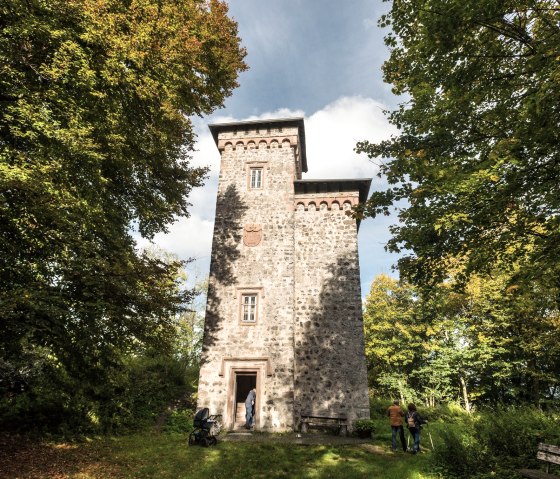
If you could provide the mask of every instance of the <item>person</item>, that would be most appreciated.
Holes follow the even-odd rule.
[[[404,452],[406,452],[407,448],[405,440],[404,430],[403,425],[403,419],[404,413],[401,408],[398,400],[394,400],[393,405],[387,409],[387,415],[389,419],[392,431],[392,448],[393,452],[397,452],[397,443],[396,438],[397,434],[399,434],[401,445]]]
[[[246,419],[245,428],[249,430],[252,426],[253,422],[255,403],[256,395],[256,389],[252,388],[249,392],[245,402],[246,414]]]
[[[420,450],[420,445],[421,431],[422,425],[427,423],[428,421],[424,419],[418,414],[417,409],[414,403],[410,403],[408,406],[408,411],[405,416],[405,421],[407,425],[409,432],[413,436],[414,440],[413,450],[412,453],[417,454]]]

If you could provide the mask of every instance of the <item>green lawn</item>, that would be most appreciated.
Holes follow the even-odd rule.
[[[197,447],[186,448],[182,446],[182,440],[170,439],[160,442],[156,440],[149,443],[142,437],[130,437],[115,442],[114,454],[110,460],[120,465],[133,464],[128,477],[143,478],[183,478],[196,477],[221,478],[243,478],[247,477],[268,478],[298,477],[305,478],[370,478],[374,477],[419,479],[429,477],[424,471],[428,470],[426,456],[416,456],[401,454],[376,454],[370,445],[328,447],[324,446],[303,446],[280,444],[242,443],[230,443],[222,442],[216,447],[205,449]]]
[[[27,446],[39,449],[25,451],[26,460],[18,457],[19,452],[14,452],[11,463],[5,471],[10,471],[7,477],[36,478],[74,478],[78,479],[109,478],[167,478],[171,479],[188,478],[230,479],[239,478],[346,478],[421,479],[442,477],[430,473],[429,453],[414,456],[409,454],[389,452],[388,435],[375,441],[379,445],[367,444],[344,446],[308,446],[263,442],[249,442],[237,443],[221,441],[216,447],[204,448],[198,446],[188,447],[184,436],[143,434],[96,440],[78,445],[44,444]]]

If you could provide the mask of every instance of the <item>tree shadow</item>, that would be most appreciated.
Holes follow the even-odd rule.
[[[220,299],[215,288],[236,284],[236,279],[234,266],[240,255],[239,247],[241,243],[243,226],[241,220],[248,207],[242,200],[235,185],[229,185],[223,193],[218,193],[214,229],[206,311],[204,331],[204,341],[202,351],[202,364],[208,351],[214,344],[221,319],[219,315],[220,307]]]
[[[297,420],[302,414],[314,414],[326,412],[335,415],[346,415],[349,419],[369,415],[369,403],[367,391],[367,377],[365,360],[359,267],[357,259],[357,252],[350,251],[339,253],[335,261],[323,259],[323,264],[327,261],[325,280],[320,287],[318,298],[308,297],[306,301],[296,301],[296,335],[295,348],[296,370],[295,378],[296,404],[295,416]],[[313,278],[309,278],[311,285],[309,292],[313,290]]]

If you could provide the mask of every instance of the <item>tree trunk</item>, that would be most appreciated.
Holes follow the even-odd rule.
[[[460,379],[461,387],[463,398],[465,410],[469,413],[471,412],[471,407],[468,396],[468,392],[466,382],[463,376],[462,375],[458,378]]]

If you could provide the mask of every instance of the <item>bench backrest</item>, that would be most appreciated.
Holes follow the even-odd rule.
[[[537,459],[551,463],[556,464],[560,464],[560,446],[551,445],[543,443],[540,443],[538,447]]]
[[[346,414],[340,414],[334,411],[324,410],[315,410],[309,411],[309,410],[301,413],[301,417],[326,418],[335,419],[346,419]]]

